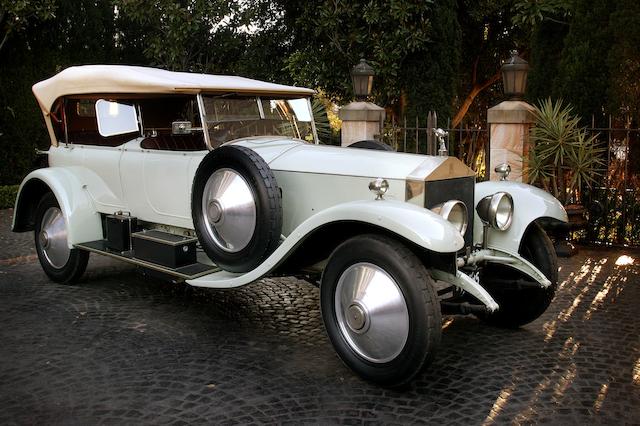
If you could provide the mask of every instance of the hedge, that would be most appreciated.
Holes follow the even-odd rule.
[[[20,185],[8,185],[6,186],[0,186],[0,209],[13,208],[17,194],[18,189]]]

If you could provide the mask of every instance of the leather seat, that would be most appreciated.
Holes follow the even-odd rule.
[[[204,140],[202,133],[192,133],[194,134],[182,135],[160,134],[145,138],[141,143],[140,147],[144,149],[157,150],[182,151],[198,151],[207,149]]]
[[[138,137],[140,135],[136,132],[127,134],[105,137],[101,136],[97,131],[69,131],[69,143],[84,145],[104,146],[111,147],[117,147]]]

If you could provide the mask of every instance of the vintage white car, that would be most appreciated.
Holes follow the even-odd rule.
[[[432,359],[441,337],[441,313],[474,314],[492,324],[516,328],[541,316],[552,300],[557,284],[557,261],[552,245],[536,219],[567,221],[566,211],[554,197],[532,186],[506,181],[476,183],[474,172],[456,158],[390,152],[373,143],[360,144],[360,149],[319,145],[309,100],[315,91],[236,77],[173,72],[143,67],[94,65],[69,68],[33,87],[51,138],[47,167],[33,171],[22,182],[15,205],[14,232],[34,231],[37,253],[44,272],[55,282],[70,283],[80,279],[91,252],[120,259],[196,287],[225,288],[242,286],[266,276],[294,275],[319,285],[321,310],[327,333],[341,359],[364,378],[390,387],[408,382]]]

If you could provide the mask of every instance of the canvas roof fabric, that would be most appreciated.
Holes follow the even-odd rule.
[[[232,92],[256,94],[289,95],[309,96],[316,92],[311,89],[270,83],[236,76],[216,75],[169,71],[155,68],[120,65],[86,65],[67,68],[56,75],[48,79],[35,84],[32,89],[44,113],[48,114],[54,102],[61,96],[97,93],[180,93],[220,92]]]

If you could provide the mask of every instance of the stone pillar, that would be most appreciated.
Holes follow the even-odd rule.
[[[346,146],[358,141],[365,140],[371,140],[379,138],[385,118],[385,109],[369,102],[353,102],[340,109],[339,116],[342,121],[341,136],[341,145]]]
[[[490,171],[490,180],[498,180],[499,178],[494,171],[495,167],[502,163],[507,163],[512,167],[508,180],[523,182],[523,158],[528,152],[529,130],[534,122],[534,107],[524,101],[504,101],[488,110],[487,119],[490,130],[490,159],[489,163]]]

